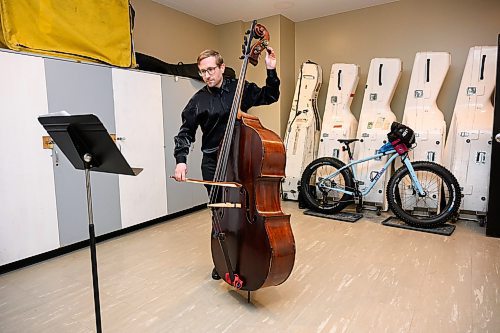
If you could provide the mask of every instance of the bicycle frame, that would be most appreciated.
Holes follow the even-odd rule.
[[[351,171],[355,181],[358,182],[356,172],[354,166],[361,163],[388,155],[390,156],[382,168],[370,182],[368,186],[364,191],[360,193],[363,196],[367,195],[385,172],[389,166],[399,155],[394,148],[385,152],[376,154],[359,160],[350,160],[348,164],[339,169],[335,172],[321,179],[318,183],[318,187],[336,191],[355,196],[357,193],[353,191],[346,190],[341,188],[324,186],[324,180],[329,180],[335,177],[343,170],[349,168]],[[420,196],[424,196],[426,194],[417,178],[416,174],[407,155],[403,155],[401,159],[409,171],[413,184]]]

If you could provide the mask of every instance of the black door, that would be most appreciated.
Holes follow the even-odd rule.
[[[493,134],[491,165],[490,175],[489,196],[489,201],[487,217],[486,235],[496,237],[500,237],[500,185],[500,109],[500,51],[499,53],[500,45],[500,34],[498,37],[497,62],[496,84],[494,109]]]

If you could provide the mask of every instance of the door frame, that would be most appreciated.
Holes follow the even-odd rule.
[[[492,144],[491,167],[490,171],[489,198],[486,229],[486,235],[493,237],[500,237],[500,206],[496,198],[500,198],[500,173],[497,171],[500,170],[500,142],[495,141],[495,136],[500,133],[500,51],[500,35],[499,33],[498,38],[496,78],[495,98],[494,105],[494,114],[492,138]]]

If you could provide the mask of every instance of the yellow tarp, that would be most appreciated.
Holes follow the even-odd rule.
[[[0,43],[12,50],[34,52],[53,56],[66,57],[74,59],[87,61],[102,62],[121,67],[135,67],[135,59],[133,47],[131,23],[128,0],[0,0]]]

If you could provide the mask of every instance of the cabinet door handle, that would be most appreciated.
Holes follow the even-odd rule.
[[[59,164],[59,156],[57,151],[58,150],[54,148],[52,149],[53,155],[55,166],[58,166]]]
[[[124,142],[126,139],[126,137],[116,137],[116,143],[118,148],[121,153],[122,149],[121,149],[122,147],[120,142]]]

